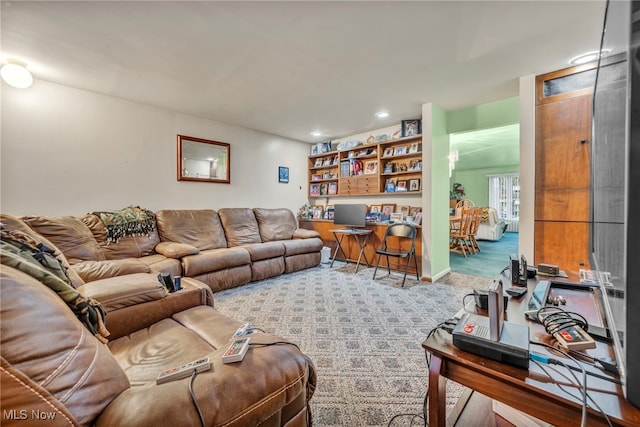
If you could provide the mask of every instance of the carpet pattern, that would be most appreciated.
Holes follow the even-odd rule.
[[[215,306],[223,313],[296,343],[315,361],[318,378],[318,386],[311,402],[315,426],[386,426],[393,416],[401,413],[422,414],[423,401],[427,385],[427,365],[421,344],[431,329],[457,312],[462,306],[462,298],[474,288],[486,288],[492,280],[450,273],[436,283],[421,282],[407,276],[405,288],[400,288],[402,276],[396,273],[381,279],[372,280],[373,268],[360,268],[357,274],[352,273],[354,265],[335,264],[331,270],[325,265],[253,283],[216,293]],[[460,385],[449,382],[447,407],[450,411],[463,390]],[[393,422],[394,426],[409,425],[410,417]]]
[[[518,242],[519,234],[515,232],[506,232],[500,240],[496,241],[488,241],[482,240],[478,242],[481,249],[481,251],[475,254],[468,254],[466,258],[462,255],[457,253],[450,253],[450,265],[451,271],[468,275],[490,278],[497,277],[500,273],[509,263],[509,254],[518,254]]]

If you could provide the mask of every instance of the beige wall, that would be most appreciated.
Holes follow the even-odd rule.
[[[310,153],[308,144],[133,102],[36,80],[31,88],[22,91],[2,84],[1,196],[1,212],[13,214],[39,213],[53,215],[77,215],[93,210],[114,210],[134,204],[153,210],[168,208],[273,207],[287,207],[295,211],[307,201],[306,190],[307,175],[305,158]],[[231,143],[231,185],[176,181],[176,134],[182,134]],[[290,167],[290,184],[278,184],[278,166]]]

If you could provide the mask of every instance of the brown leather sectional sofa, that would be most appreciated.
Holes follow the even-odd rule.
[[[253,345],[241,363],[222,364],[222,356],[241,322],[215,311],[213,291],[319,264],[322,242],[315,234],[296,229],[294,214],[285,209],[221,209],[217,210],[168,210],[156,212],[156,230],[148,236],[132,236],[107,244],[104,226],[94,214],[81,217],[1,216],[0,220],[7,230],[18,230],[56,250],[59,259],[67,266],[72,283],[82,294],[97,299],[107,311],[108,345],[104,345],[81,324],[63,300],[39,281],[17,269],[2,264],[0,275],[1,380],[3,425],[24,425],[48,416],[47,425],[147,426],[205,425],[210,426],[307,426],[312,423],[308,405],[316,384],[313,362],[293,344],[286,344],[283,338],[266,333],[251,334]],[[192,393],[203,416],[201,421],[189,390],[190,377],[158,385],[155,380],[161,371],[209,356],[212,368],[195,376]],[[156,279],[157,271],[183,276],[182,290],[170,294]]]

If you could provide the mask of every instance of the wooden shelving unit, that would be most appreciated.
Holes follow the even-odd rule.
[[[308,157],[308,183],[309,197],[345,196],[397,194],[420,194],[422,187],[421,183],[422,169],[422,134],[399,139],[358,146],[350,149],[313,155]],[[393,184],[394,191],[386,191],[392,189],[388,184]]]

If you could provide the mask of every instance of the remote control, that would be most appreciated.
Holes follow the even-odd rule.
[[[595,342],[580,326],[571,326],[558,332],[553,335],[561,346],[569,350],[581,350],[595,348],[596,346]]]
[[[156,383],[161,384],[175,380],[181,379],[192,375],[193,372],[202,372],[210,369],[211,365],[209,358],[200,359],[181,366],[168,369],[160,373],[156,379]]]
[[[527,288],[525,287],[511,287],[506,289],[506,293],[510,295],[511,296],[518,298],[523,296],[527,292]]]
[[[236,339],[229,347],[225,352],[222,358],[223,363],[231,363],[235,362],[242,361],[244,357],[248,350],[249,346],[250,338],[246,338]]]
[[[232,340],[233,340],[251,333],[252,329],[249,323],[246,323],[235,332],[232,338]]]

